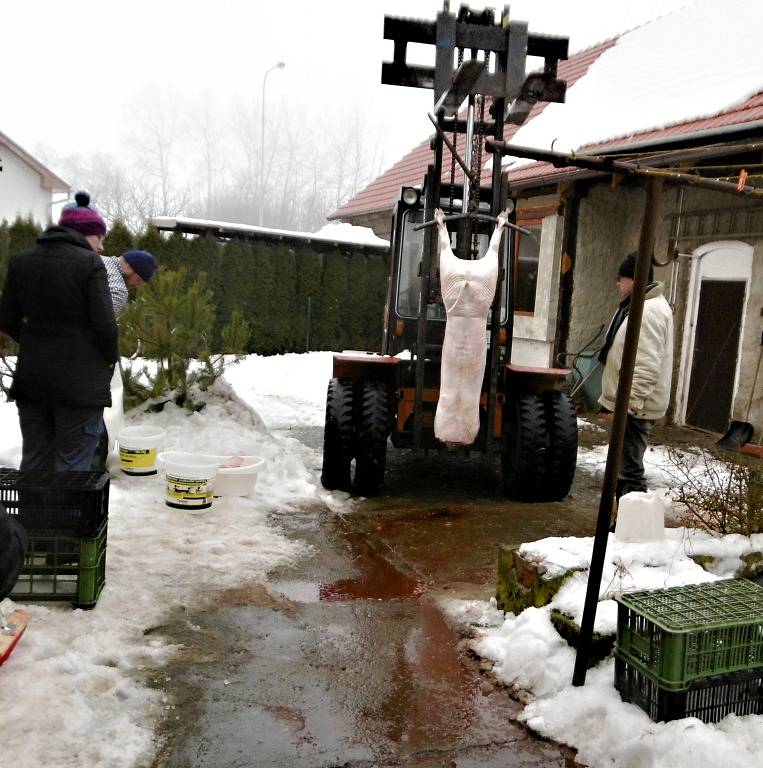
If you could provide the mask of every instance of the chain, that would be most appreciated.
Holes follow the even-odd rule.
[[[470,188],[469,210],[479,211],[479,205],[482,170],[482,158],[484,142],[485,125],[484,121],[485,113],[485,95],[478,95],[479,105],[479,111],[477,131],[473,135],[472,160],[471,166],[473,182]],[[472,258],[478,258],[479,252],[479,238],[475,232],[472,239]],[[489,67],[490,53],[486,51],[485,64],[486,72]]]
[[[451,215],[454,211],[454,192],[456,168],[456,160],[455,155],[452,151],[451,156],[450,189],[449,204],[448,211]],[[452,142],[454,148],[457,148],[457,137],[456,124],[458,117],[457,113],[454,119]],[[463,63],[464,52],[464,48],[458,48],[458,67]]]

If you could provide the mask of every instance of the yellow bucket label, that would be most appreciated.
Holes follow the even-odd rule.
[[[166,494],[167,501],[176,504],[194,506],[211,502],[213,495],[210,478],[191,478],[179,477],[166,474],[167,488]]]
[[[132,469],[152,468],[156,461],[156,457],[157,453],[156,449],[129,449],[120,447],[120,457],[122,464]]]

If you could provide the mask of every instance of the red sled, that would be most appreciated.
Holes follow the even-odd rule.
[[[6,630],[0,625],[0,667],[7,660],[19,640],[23,634],[31,618],[31,613],[20,609],[15,609],[6,619]]]

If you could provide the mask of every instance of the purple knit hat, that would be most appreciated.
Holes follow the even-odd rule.
[[[90,197],[87,192],[81,191],[76,193],[75,202],[67,205],[63,208],[59,220],[59,225],[73,229],[86,236],[91,235],[105,236],[107,229],[105,222],[98,212],[90,206]]]

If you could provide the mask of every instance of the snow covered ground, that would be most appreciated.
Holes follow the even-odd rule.
[[[729,716],[713,726],[691,717],[667,723],[655,723],[636,705],[623,703],[613,685],[614,661],[610,656],[588,672],[585,687],[571,686],[575,652],[558,634],[549,619],[553,607],[581,621],[593,538],[548,538],[520,546],[522,557],[546,565],[550,578],[569,569],[581,569],[569,577],[549,605],[542,608],[529,607],[517,616],[497,610],[494,600],[488,603],[449,601],[443,605],[452,616],[473,626],[477,635],[471,646],[477,654],[493,662],[496,677],[520,691],[527,704],[519,719],[541,735],[577,748],[579,762],[595,767],[640,768],[740,768],[760,764],[763,759],[763,715]],[[597,633],[615,633],[617,625],[617,603],[611,598],[624,592],[706,582],[733,577],[742,563],[739,555],[763,550],[763,533],[749,538],[737,535],[716,538],[697,530],[667,528],[664,543],[623,544],[610,534],[595,626]],[[713,573],[706,572],[690,558],[690,554],[706,554],[717,558]]]
[[[264,358],[252,356],[227,372],[237,391],[223,381],[217,383],[204,410],[193,414],[170,405],[157,414],[128,414],[127,423],[155,424],[168,430],[163,448],[213,454],[259,455],[266,459],[253,498],[216,499],[210,511],[192,513],[165,506],[162,476],[128,477],[114,467],[111,482],[106,585],[94,610],[84,611],[42,602],[23,605],[32,613],[32,623],[8,662],[0,670],[0,705],[4,750],[12,745],[13,763],[24,768],[35,766],[124,768],[146,764],[154,751],[153,728],[166,705],[161,693],[145,685],[145,677],[168,660],[175,650],[158,634],[144,635],[145,630],[162,624],[170,608],[213,601],[217,590],[263,580],[270,569],[304,556],[310,545],[289,540],[283,534],[278,521],[296,506],[319,503],[326,495],[319,486],[320,455],[287,435],[288,427],[322,424],[326,384],[331,372],[331,353]],[[21,441],[14,404],[0,403],[0,466],[19,466]]]
[[[161,624],[169,611],[181,605],[212,603],[218,590],[264,580],[269,569],[297,561],[309,551],[309,544],[287,539],[279,522],[295,508],[325,502],[350,509],[344,494],[326,494],[319,484],[320,454],[289,436],[290,430],[322,425],[331,353],[264,357],[252,356],[230,368],[208,397],[207,407],[195,415],[169,405],[160,414],[128,414],[127,423],[155,424],[168,430],[163,448],[206,453],[260,455],[266,459],[253,498],[216,499],[211,511],[191,513],[166,507],[162,477],[129,478],[114,467],[112,475],[106,586],[94,611],[83,611],[37,603],[24,606],[33,614],[30,628],[0,673],[0,707],[4,745],[12,745],[14,766],[128,768],[149,763],[155,748],[153,728],[169,703],[146,682],[176,651],[159,634],[144,631]],[[535,730],[580,749],[580,760],[593,766],[748,766],[760,763],[763,752],[763,717],[728,718],[715,727],[692,720],[656,725],[635,706],[623,704],[612,685],[612,661],[606,661],[590,672],[585,688],[570,688],[574,654],[547,621],[549,609],[528,609],[518,617],[506,616],[486,602],[446,604],[460,619],[481,627],[476,651],[495,662],[496,675],[526,691],[529,703],[522,717]],[[721,563],[732,564],[745,542],[713,543],[707,536],[675,530],[661,546],[612,546],[603,588],[638,585],[649,576],[648,586],[715,579],[686,558],[687,541],[695,547],[726,546]],[[0,402],[0,466],[19,466],[21,442],[14,405]],[[564,558],[585,563],[591,539],[554,539],[526,546],[548,560]],[[582,575],[560,591],[554,601],[574,614],[586,584]],[[579,468],[596,476],[603,471],[607,447],[579,451]],[[650,481],[665,484],[663,449],[654,449],[647,456]],[[596,628],[612,627],[613,615],[604,602]]]

